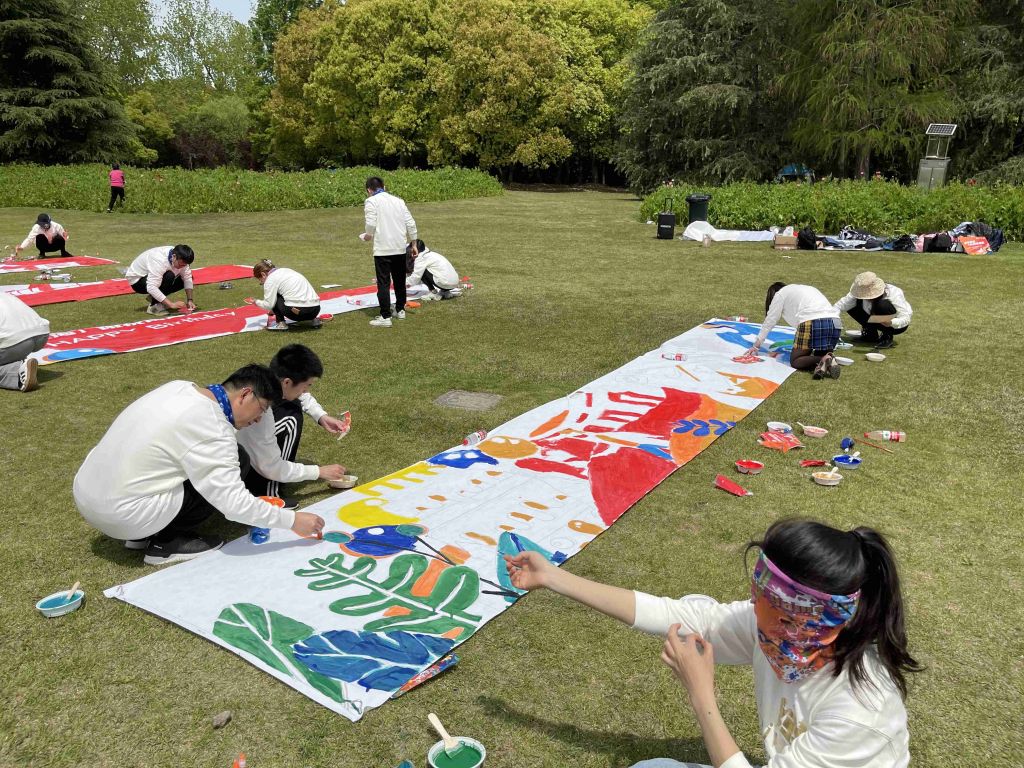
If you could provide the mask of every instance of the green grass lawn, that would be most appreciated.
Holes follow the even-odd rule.
[[[330,411],[352,410],[353,431],[343,443],[308,427],[299,455],[323,463],[340,461],[365,480],[390,473],[583,385],[714,315],[762,317],[764,290],[774,280],[815,284],[833,299],[845,293],[855,273],[870,268],[904,289],[915,310],[913,325],[883,365],[859,360],[836,382],[795,375],[755,413],[656,489],[566,566],[577,574],[659,594],[699,592],[730,600],[747,596],[742,546],[781,516],[808,515],[842,527],[869,524],[888,533],[902,563],[913,651],[929,669],[914,679],[909,706],[914,765],[1011,767],[1024,763],[1024,570],[1020,464],[1024,458],[1024,370],[1015,337],[1022,304],[1024,248],[1014,243],[993,256],[776,252],[764,244],[712,246],[654,240],[654,227],[636,222],[637,200],[616,193],[513,193],[497,198],[412,206],[423,238],[477,285],[463,300],[424,305],[389,331],[368,327],[369,311],[341,315],[318,332],[294,332],[286,338],[313,346],[328,368],[314,393]],[[475,736],[488,747],[488,766],[624,766],[652,756],[708,761],[685,697],[658,659],[661,643],[545,592],[526,597],[459,648],[459,667],[352,725],[216,645],[100,592],[150,572],[139,556],[85,525],[72,503],[71,480],[83,459],[124,405],[172,378],[214,383],[247,361],[267,362],[284,340],[280,334],[251,333],[155,350],[48,366],[35,393],[0,392],[3,431],[2,496],[0,766],[226,766],[243,750],[252,766],[392,767],[406,758],[423,767],[434,737],[425,715],[435,710],[454,732]],[[134,216],[51,211],[72,233],[71,250],[128,261],[148,246],[185,241],[198,253],[197,264],[255,262],[261,256],[301,270],[316,284],[366,285],[373,271],[369,248],[357,242],[362,210],[358,209],[199,216]],[[759,448],[755,438],[769,419],[824,425],[833,433],[805,455],[828,456],[841,436],[878,428],[904,429],[910,440],[891,456],[864,447],[865,464],[836,490],[815,487],[793,458]],[[763,760],[749,669],[719,668],[718,683],[724,716],[748,757]],[[40,307],[55,331],[145,318],[142,296]],[[740,500],[712,488],[712,478],[742,456],[764,459],[769,470],[748,482],[757,495]],[[42,619],[32,604],[79,579],[89,594],[84,608],[62,619]],[[452,388],[503,394],[499,408],[482,414],[441,409],[432,400]],[[258,290],[255,281],[236,281],[234,290],[197,287],[200,308],[232,306]],[[38,211],[0,209],[0,245],[21,241]],[[76,281],[116,277],[115,267],[72,270]],[[327,486],[311,482],[298,491],[306,504],[328,496]],[[214,732],[209,718],[227,708],[235,714],[230,726]],[[220,533],[240,536],[242,527],[221,522]],[[31,282],[33,275],[11,275],[3,283]]]

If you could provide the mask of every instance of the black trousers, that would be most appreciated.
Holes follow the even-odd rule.
[[[320,309],[320,304],[310,307],[291,307],[286,304],[284,298],[279,294],[277,297],[273,311],[275,317],[278,322],[284,322],[285,318],[296,322],[313,320],[319,315]]]
[[[120,198],[123,207],[125,199],[125,192],[123,187],[111,186],[110,201],[108,205],[108,210],[112,210],[117,199]]]
[[[382,318],[390,318],[392,314],[390,302],[389,289],[393,282],[396,297],[394,312],[404,311],[406,300],[406,257],[405,253],[395,255],[374,257],[378,300]]]
[[[184,496],[181,508],[173,520],[163,529],[153,536],[153,541],[166,542],[180,536],[190,537],[195,535],[195,529],[203,522],[218,510],[203,497],[195,488],[190,481],[186,480],[184,484]],[[240,476],[244,480],[249,472],[251,465],[248,455],[242,447],[238,445],[238,451],[240,467]]]
[[[180,275],[175,275],[169,270],[164,273],[159,289],[166,297],[184,289],[184,284]],[[142,277],[131,285],[133,291],[141,295],[148,295],[147,281],[148,277]],[[155,304],[158,302],[151,296],[148,297],[151,305]]]
[[[298,401],[283,400],[273,406],[272,412],[275,424],[275,434],[282,458],[287,461],[294,461],[297,454],[303,427],[303,413],[301,405]],[[246,486],[254,496],[281,496],[281,482],[263,477],[255,469],[251,469],[245,479]]]
[[[860,300],[846,313],[860,324],[865,335],[869,337],[878,336],[882,338],[891,338],[906,331],[909,326],[897,329],[877,323],[868,323],[868,318],[872,315],[893,315],[897,313],[893,304],[887,298],[883,297],[872,301],[870,312],[864,310]]]
[[[422,276],[422,280],[423,284],[427,286],[431,291],[439,290],[437,287],[432,275],[429,270],[425,270]]]
[[[67,257],[72,255],[66,251],[66,240],[60,235],[54,235],[52,242],[48,241],[45,235],[37,234],[35,242],[40,258],[46,257],[46,254],[59,251],[60,256]]]

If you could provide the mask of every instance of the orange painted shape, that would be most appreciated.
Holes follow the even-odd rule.
[[[411,614],[412,610],[404,606],[396,605],[390,607],[384,611],[383,615],[386,617],[403,616]]]
[[[548,507],[538,502],[526,501],[523,505],[539,510],[544,510],[548,509]]]
[[[488,470],[487,473],[489,476],[493,476],[495,477],[500,476],[504,473],[500,471]]]
[[[600,434],[595,436],[601,440],[606,442],[618,444],[630,447],[638,447],[639,443],[618,438],[605,434]]]
[[[531,521],[534,517],[525,513],[518,512],[514,512],[509,515],[526,521]]]
[[[472,532],[467,532],[465,535],[469,537],[483,542],[491,546],[496,546],[497,543],[495,539],[485,535]]]
[[[739,389],[742,396],[758,399],[764,399],[771,395],[778,388],[778,384],[770,380],[754,376],[749,376],[719,371],[718,373],[729,380]]]
[[[438,495],[431,495],[428,497],[436,501],[443,502],[448,500],[443,496],[439,495]]]
[[[515,526],[501,525],[500,527],[502,530],[509,531],[515,531]]]
[[[470,559],[470,553],[463,549],[457,546],[448,544],[441,547],[440,552],[446,556],[457,565],[461,565]]]
[[[519,438],[498,435],[487,439],[477,445],[478,450],[491,457],[502,459],[518,459],[537,454],[538,448],[533,442]]]
[[[460,627],[456,627],[442,634],[441,636],[450,639],[457,639],[464,632],[464,628]]]
[[[605,529],[594,524],[579,520],[573,520],[568,523],[568,528],[576,532],[585,534],[594,535],[600,534]]]
[[[559,427],[569,415],[569,411],[565,410],[542,424],[530,433],[530,437],[537,437]]]
[[[419,511],[425,511],[429,508],[425,507],[417,507],[416,509]]]
[[[564,500],[568,498],[566,495],[558,495],[555,497],[559,500]]]
[[[675,463],[680,466],[686,463],[714,441],[716,437],[713,433],[701,438],[694,438],[691,433],[680,434],[672,433],[669,437],[669,450]],[[696,410],[685,418],[690,419],[708,420],[717,419],[724,422],[733,421],[738,421],[747,414],[745,410],[721,403],[705,395],[700,395],[700,402]]]
[[[440,560],[432,559],[427,569],[416,581],[412,586],[410,592],[413,596],[422,597],[429,597],[433,590],[440,574],[448,565]]]
[[[474,478],[470,481],[475,485],[478,485],[482,483],[482,481],[476,478]]]

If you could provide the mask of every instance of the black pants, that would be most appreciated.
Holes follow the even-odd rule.
[[[311,307],[291,307],[286,304],[284,298],[279,294],[277,297],[273,311],[276,319],[279,323],[284,322],[285,318],[296,322],[313,320],[319,315],[320,309],[319,304]]]
[[[125,199],[125,192],[123,187],[111,186],[110,201],[108,205],[108,210],[112,210],[117,199],[120,198],[122,206],[123,207]]]
[[[275,434],[282,458],[287,461],[295,461],[303,427],[303,413],[301,405],[298,401],[283,400],[273,406],[272,412],[275,424]],[[273,496],[281,496],[281,485],[279,481],[266,479],[253,468],[245,478],[246,486],[254,496],[266,495]]]
[[[190,481],[186,480],[184,484],[184,496],[181,508],[176,516],[167,526],[152,537],[154,541],[163,543],[180,536],[190,537],[195,535],[195,529],[204,521],[217,511],[195,488]],[[240,476],[244,480],[249,472],[251,464],[247,452],[239,445],[238,450],[240,469]]]
[[[872,301],[870,312],[864,310],[860,300],[847,312],[851,317],[860,324],[864,334],[869,340],[877,336],[881,339],[891,338],[906,331],[909,326],[897,329],[877,323],[868,323],[868,318],[872,315],[896,315],[896,310],[891,301],[883,297]]]
[[[46,254],[59,251],[61,257],[68,257],[73,255],[67,252],[65,239],[59,235],[54,235],[52,242],[48,241],[45,235],[37,234],[35,244],[41,258],[45,258]]]
[[[439,290],[437,287],[432,275],[429,270],[425,270],[422,276],[422,280],[423,284],[427,286],[431,291]]]
[[[185,288],[183,281],[180,275],[175,275],[169,270],[164,273],[159,289],[166,297]],[[148,295],[147,281],[148,277],[142,277],[131,285],[133,291],[141,295]],[[151,295],[149,297],[150,305],[158,303]]]
[[[382,318],[390,318],[392,314],[389,293],[390,285],[394,283],[395,296],[396,300],[394,310],[396,312],[404,311],[406,300],[406,257],[405,253],[395,255],[374,257],[378,300]]]

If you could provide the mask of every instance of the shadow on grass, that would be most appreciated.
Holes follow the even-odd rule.
[[[37,375],[37,379],[40,384],[58,379],[59,379],[65,375],[65,371],[51,370],[47,367],[39,367]]]
[[[130,550],[125,548],[123,541],[114,539],[98,533],[92,538],[91,550],[93,554],[119,566],[131,568],[152,568],[143,564],[144,550]]]
[[[540,717],[515,709],[509,701],[493,696],[480,695],[475,699],[490,716],[543,734],[581,751],[605,754],[613,757],[613,765],[631,765],[642,760],[660,757],[668,757],[685,762],[708,763],[708,757],[702,740],[697,738],[653,739],[634,734],[586,728],[567,722],[555,721]]]

